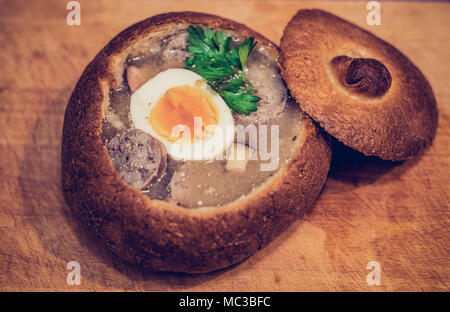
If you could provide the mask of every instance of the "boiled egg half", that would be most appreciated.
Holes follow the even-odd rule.
[[[213,91],[202,77],[191,71],[179,68],[174,68],[163,71],[147,81],[131,95],[130,112],[134,126],[148,133],[160,141],[166,148],[168,153],[176,160],[210,160],[219,156],[233,143],[235,130],[233,117],[230,109],[221,96]]]

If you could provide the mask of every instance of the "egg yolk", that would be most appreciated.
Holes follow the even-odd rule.
[[[216,104],[211,97],[199,88],[186,85],[169,88],[154,106],[150,112],[149,121],[156,133],[171,142],[175,142],[181,138],[187,138],[181,131],[177,136],[172,136],[172,130],[178,125],[182,125],[189,128],[190,132],[190,141],[199,140],[211,135],[204,130],[208,125],[218,125],[219,112]],[[201,130],[198,123],[194,124],[194,117],[201,117]],[[199,129],[194,129],[195,125]],[[200,138],[198,135],[200,132]]]

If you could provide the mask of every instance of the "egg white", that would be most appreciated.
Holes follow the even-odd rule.
[[[223,153],[234,141],[235,130],[233,117],[230,109],[221,96],[214,92],[200,75],[188,70],[179,68],[172,68],[161,72],[146,82],[131,95],[130,112],[132,121],[135,127],[147,132],[161,142],[166,148],[168,153],[176,160],[209,160],[220,157]],[[186,85],[199,88],[215,102],[218,112],[218,121],[217,126],[211,135],[200,141],[189,143],[170,142],[155,131],[149,121],[150,112],[153,107],[166,92],[169,88]]]

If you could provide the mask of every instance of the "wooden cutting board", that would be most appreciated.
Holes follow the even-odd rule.
[[[81,26],[67,26],[66,21],[66,1],[1,1],[0,9],[0,188],[0,290],[36,290],[89,291],[112,290],[182,291],[391,291],[424,290],[449,291],[449,279],[450,127],[450,92],[448,86],[450,79],[450,3],[381,3],[381,26],[368,26],[366,2],[226,1],[81,1]],[[243,263],[221,271],[200,275],[191,275],[168,273],[143,274],[108,254],[81,230],[70,214],[61,192],[60,173],[60,146],[64,110],[76,82],[84,68],[101,48],[118,32],[133,23],[162,12],[188,10],[213,13],[245,23],[278,43],[284,27],[299,8],[322,8],[347,19],[391,42],[412,59],[429,80],[434,90],[439,108],[439,128],[432,146],[416,158],[400,163],[392,163],[363,157],[339,145],[335,148],[332,166],[327,183],[312,213],[304,220],[298,221],[266,248]],[[81,286],[68,286],[66,280],[68,261],[79,261],[81,268]],[[378,261],[381,271],[381,285],[367,285],[368,261]]]

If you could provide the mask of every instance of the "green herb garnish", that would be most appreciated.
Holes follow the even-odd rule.
[[[241,43],[232,47],[232,36],[226,36],[224,32],[220,31],[216,31],[206,28],[204,29],[197,25],[187,27],[188,34],[187,38],[188,42],[187,49],[193,55],[185,59],[186,69],[195,72],[207,80],[209,86],[222,97],[229,107],[236,112],[247,115],[251,112],[257,110],[258,104],[260,98],[255,95],[256,90],[244,73],[246,62],[251,52],[257,43],[253,37],[247,38]]]

